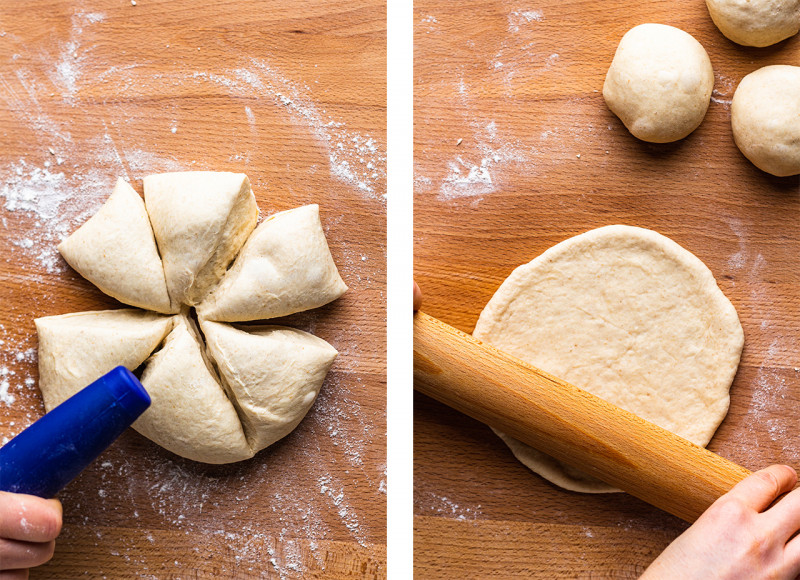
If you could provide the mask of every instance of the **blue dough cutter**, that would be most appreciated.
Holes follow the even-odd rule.
[[[124,367],[118,366],[65,401],[24,430],[0,449],[0,491],[30,494],[45,498],[52,498],[121,435],[151,404],[150,397],[136,377]]]

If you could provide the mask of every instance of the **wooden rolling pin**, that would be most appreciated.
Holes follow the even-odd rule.
[[[419,311],[414,316],[414,377],[415,389],[445,404],[504,432],[557,459],[691,523],[718,498],[751,472],[744,468],[684,439],[451,327]]]

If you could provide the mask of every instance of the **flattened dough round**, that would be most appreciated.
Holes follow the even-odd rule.
[[[709,269],[695,256],[667,238],[651,230],[617,224],[593,230],[561,242],[527,264],[516,268],[483,309],[474,332],[474,336],[658,425],[704,447],[728,411],[729,389],[737,369],[744,339],[736,311],[718,287]],[[521,462],[555,484],[574,491],[593,492],[619,491],[564,465],[522,443],[500,434]]]

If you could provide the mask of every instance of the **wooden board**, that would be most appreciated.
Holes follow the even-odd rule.
[[[330,341],[341,352],[311,412],[292,434],[248,462],[227,466],[207,466],[178,458],[129,431],[61,494],[66,522],[52,563],[33,571],[32,578],[329,578],[386,576],[385,485],[385,5],[378,0],[335,0],[311,4],[300,0],[191,2],[38,0],[0,4],[0,201],[3,205],[0,274],[0,440],[5,440],[39,417],[43,411],[37,386],[34,317],[77,311],[120,307],[68,268],[55,251],[55,244],[89,217],[109,194],[118,175],[128,178],[141,194],[141,178],[148,173],[189,169],[242,171],[249,175],[263,216],[308,203],[319,203],[332,253],[350,290],[343,298],[323,308],[291,317],[287,322]]]
[[[703,2],[544,0],[529,4],[498,0],[470,0],[458,3],[422,0],[415,3],[415,275],[424,293],[423,311],[470,333],[484,305],[511,271],[561,240],[599,226],[621,223],[651,228],[671,238],[705,261],[738,311],[747,338],[741,365],[731,392],[731,410],[709,448],[753,470],[780,461],[800,468],[800,436],[795,428],[800,397],[800,343],[796,338],[800,313],[800,275],[796,263],[800,248],[800,180],[796,177],[779,179],[760,172],[739,153],[730,134],[730,100],[741,77],[767,64],[800,64],[800,40],[796,37],[769,49],[746,49],[729,42],[714,28]],[[461,577],[636,578],[662,549],[686,527],[684,523],[627,495],[583,495],[559,490],[524,468],[487,427],[418,394],[415,399],[415,569],[425,579]],[[694,35],[708,51],[715,70],[715,92],[705,121],[692,135],[678,143],[658,146],[637,141],[605,106],[601,93],[604,77],[620,38],[630,28],[645,21],[674,25]]]

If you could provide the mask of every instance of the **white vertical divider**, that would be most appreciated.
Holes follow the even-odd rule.
[[[413,200],[413,5],[411,0],[389,0],[387,10],[388,21],[387,152],[388,159],[387,240],[388,267],[387,370],[387,472],[388,580],[407,580],[413,577],[413,345],[412,322]]]

